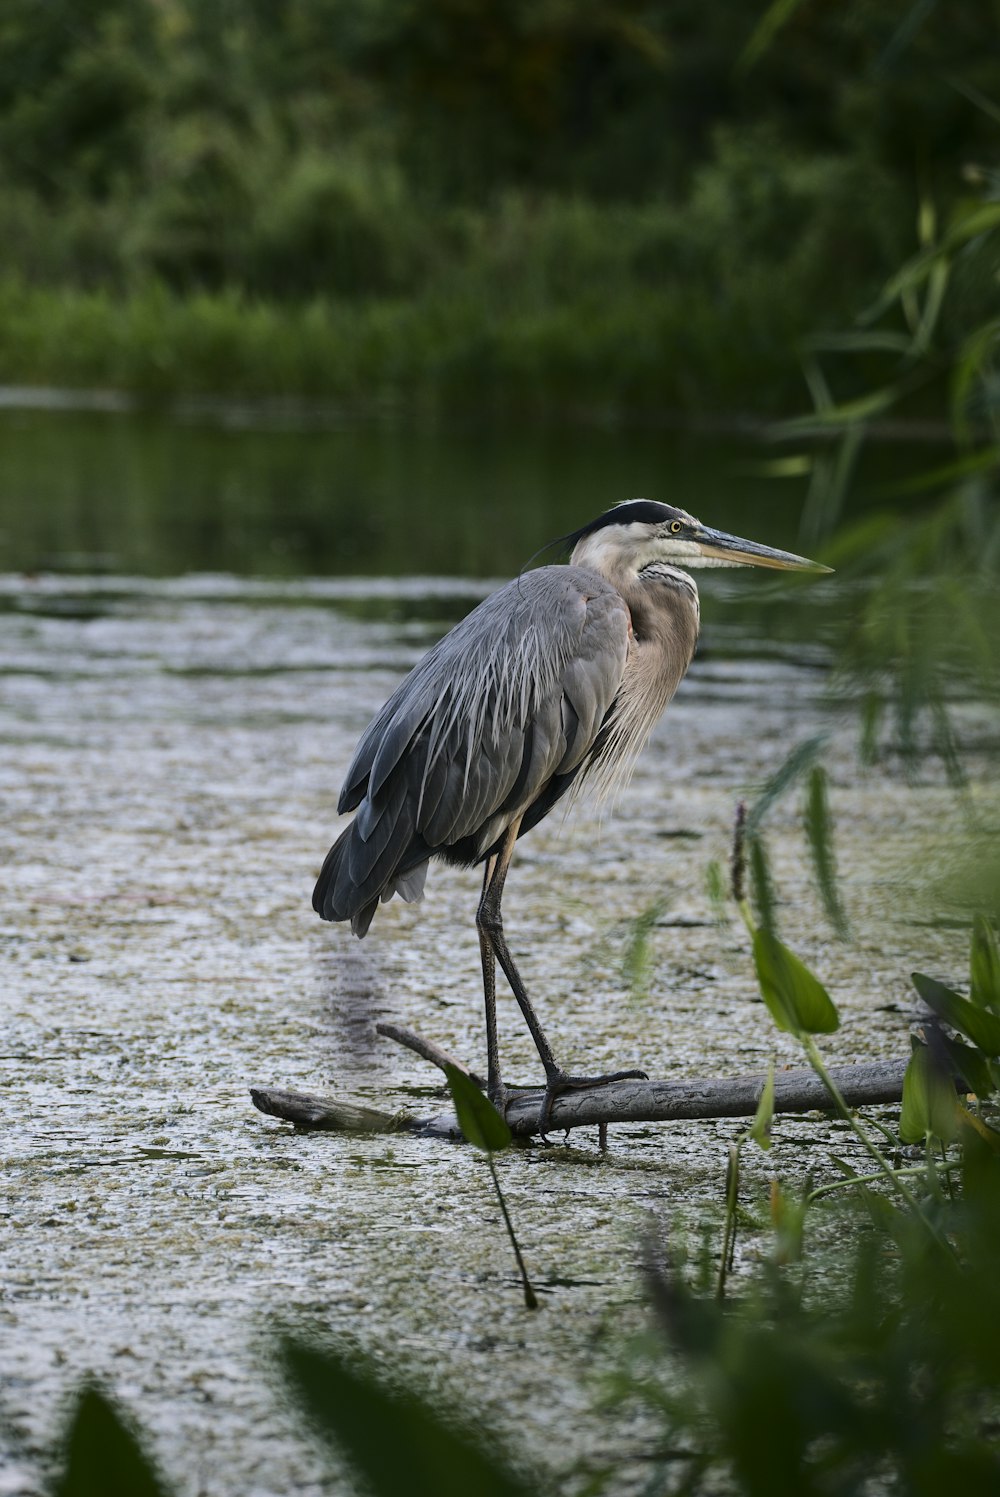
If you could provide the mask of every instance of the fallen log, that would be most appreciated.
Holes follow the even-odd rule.
[[[557,1097],[551,1111],[550,1132],[586,1126],[754,1116],[766,1077],[758,1072],[729,1078],[711,1078],[674,1081],[630,1080],[568,1092]],[[264,1087],[250,1089],[254,1105],[262,1112],[285,1119],[301,1129],[349,1132],[405,1132],[457,1140],[461,1136],[456,1119],[449,1114],[419,1120],[358,1105],[338,1099]],[[829,1067],[830,1074],[849,1107],[901,1101],[906,1059],[895,1059]],[[817,1110],[834,1111],[834,1103],[823,1082],[808,1068],[775,1073],[775,1113],[802,1113]],[[516,1137],[537,1135],[543,1088],[512,1091],[506,1119]],[[427,1056],[429,1046],[406,1031],[394,1030],[392,1037]]]

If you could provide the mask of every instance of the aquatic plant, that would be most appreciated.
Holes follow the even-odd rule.
[[[528,1310],[537,1309],[538,1302],[526,1270],[523,1258],[497,1174],[492,1154],[510,1147],[513,1134],[499,1111],[467,1074],[454,1065],[447,1065],[446,1075],[461,1130],[467,1141],[485,1154],[492,1181],[522,1283],[525,1305]]]
[[[991,1121],[1000,1080],[1000,945],[991,919],[978,914],[972,928],[969,997],[915,972],[914,987],[933,1013],[913,1042],[897,1133],[876,1118],[861,1119],[847,1111],[813,1038],[836,1027],[839,1017],[819,979],[764,926],[756,924],[744,893],[745,815],[737,819],[733,890],[751,938],[761,994],[776,1026],[795,1035],[875,1169],[865,1176],[835,1157],[843,1177],[793,1197],[772,1181],[770,1209],[774,1237],[770,1256],[742,1281],[736,1306],[725,1304],[739,1218],[741,1148],[750,1141],[769,1149],[773,1106],[773,1068],[763,1088],[754,1124],[728,1151],[723,1229],[714,1297],[699,1295],[688,1286],[680,1259],[656,1247],[646,1273],[658,1330],[637,1343],[611,1397],[643,1401],[662,1423],[664,1435],[647,1491],[679,1494],[717,1490],[720,1477],[746,1497],[859,1497],[874,1490],[935,1497],[951,1482],[974,1482],[985,1490],[1000,1481],[1000,1452],[995,1435],[1000,1398],[1000,1351],[989,1326],[1000,1311],[994,1254],[1000,1222],[1000,1134]],[[838,1253],[805,1247],[805,1224],[820,1202],[843,1195]],[[906,1144],[923,1144],[923,1158],[902,1164]],[[956,1093],[956,1078],[976,1100],[974,1109]]]
[[[919,248],[894,274],[854,329],[812,340],[805,365],[815,410],[779,428],[781,437],[810,444],[802,459],[812,478],[802,522],[803,544],[830,541],[824,555],[853,587],[852,604],[836,622],[834,688],[859,711],[863,758],[880,752],[885,727],[892,728],[890,747],[912,771],[926,743],[940,756],[954,784],[965,783],[953,705],[964,696],[995,704],[1000,697],[998,574],[1000,566],[1000,383],[997,376],[1000,324],[992,309],[979,306],[973,289],[994,274],[1000,250],[1000,206],[992,173],[977,173],[974,191],[952,208],[942,224],[929,199],[921,203]],[[849,488],[858,489],[858,464],[864,445],[889,421],[905,421],[934,410],[952,455],[921,472],[870,492],[863,519],[842,525],[843,506]]]

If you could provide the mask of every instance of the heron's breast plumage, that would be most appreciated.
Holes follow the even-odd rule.
[[[628,654],[620,685],[592,751],[585,776],[581,776],[573,792],[593,791],[599,800],[614,800],[627,786],[641,752],[690,665],[696,647],[700,624],[698,591],[690,575],[673,567],[656,567],[617,580],[620,591],[627,602],[633,626],[629,632]]]

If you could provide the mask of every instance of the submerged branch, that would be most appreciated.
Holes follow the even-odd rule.
[[[630,1080],[568,1092],[556,1098],[551,1110],[551,1132],[575,1127],[753,1116],[766,1078],[762,1073],[730,1078],[711,1078],[674,1081]],[[462,1136],[453,1116],[413,1119],[310,1094],[255,1088],[250,1093],[257,1109],[294,1123],[298,1128],[356,1132],[406,1131],[429,1136],[456,1139]],[[906,1058],[829,1067],[829,1074],[849,1107],[901,1101]],[[815,1110],[836,1111],[836,1103],[813,1070],[799,1069],[775,1074],[774,1113],[801,1113]],[[512,1093],[505,1117],[514,1135],[527,1137],[538,1133],[538,1121],[544,1093],[541,1087]],[[409,1032],[403,1031],[391,1035],[414,1050]]]

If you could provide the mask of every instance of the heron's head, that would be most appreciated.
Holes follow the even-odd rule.
[[[609,575],[621,569],[637,573],[654,562],[687,568],[706,567],[758,566],[775,569],[828,572],[833,569],[797,555],[710,528],[682,509],[654,501],[637,499],[618,504],[566,539],[572,546],[571,562]]]

